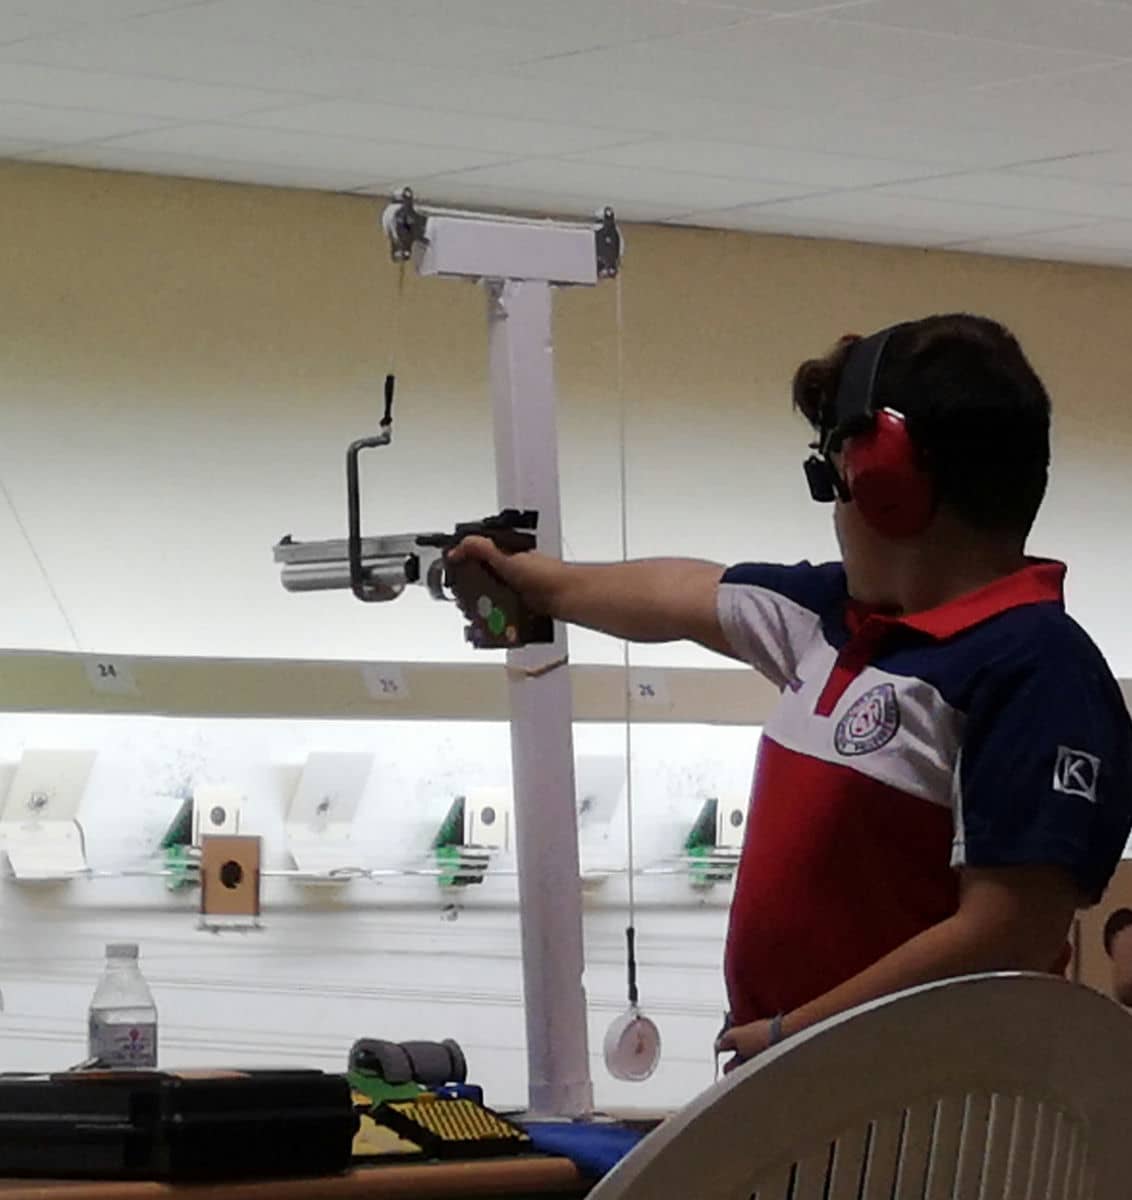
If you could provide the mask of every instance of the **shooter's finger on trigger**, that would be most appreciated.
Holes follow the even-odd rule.
[[[474,559],[485,562],[491,562],[498,554],[497,548],[490,539],[475,535],[466,537],[446,552],[446,558],[451,561],[458,562]]]

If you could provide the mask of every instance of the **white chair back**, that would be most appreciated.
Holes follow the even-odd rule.
[[[1050,977],[1012,974],[973,977],[927,985],[845,1013],[779,1045],[711,1088],[650,1136],[592,1191],[590,1200],[1130,1200],[1132,1196],[1132,1016],[1096,992]]]

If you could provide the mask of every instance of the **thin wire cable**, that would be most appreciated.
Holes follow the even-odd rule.
[[[33,558],[55,606],[67,629],[76,650],[81,650],[82,646],[75,627],[64,604],[36,547],[8,488],[4,480],[0,477],[0,491],[27,547]]]
[[[626,781],[627,875],[628,927],[626,933],[628,956],[629,1000],[634,1009],[639,999],[636,954],[636,893],[633,747],[630,642],[625,638],[623,645]],[[623,300],[622,273],[618,270],[615,281],[616,329],[616,364],[619,418],[620,533],[622,561],[629,562],[628,475],[628,459],[627,442],[628,416],[624,374]],[[629,13],[626,5],[622,10],[623,40],[627,40],[629,31]]]
[[[618,398],[619,430],[620,549],[622,562],[628,562],[629,539],[628,534],[627,409],[624,380],[623,314],[622,276],[618,273],[615,283],[616,328],[616,382]],[[625,758],[628,900],[629,927],[635,928],[636,899],[635,894],[635,842],[633,800],[632,716],[631,673],[629,640],[623,640]]]
[[[397,356],[401,334],[403,299],[406,269],[406,262],[402,260],[398,265],[398,276],[394,298],[387,374],[396,376]]]

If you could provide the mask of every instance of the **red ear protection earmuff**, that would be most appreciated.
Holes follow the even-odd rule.
[[[930,480],[918,463],[918,455],[908,435],[903,415],[885,408],[875,414],[872,428],[845,440],[842,447],[842,475],[849,494],[865,521],[882,535],[895,538],[915,536],[925,529],[934,512],[934,495]]]
[[[813,499],[827,503],[837,498],[855,503],[864,520],[880,534],[895,538],[915,536],[929,524],[935,508],[934,488],[907,433],[904,416],[892,410],[874,408],[875,385],[884,351],[893,328],[887,329],[852,345],[843,367],[833,410],[823,417],[815,454],[804,466]],[[832,464],[831,454],[841,453],[841,471]]]

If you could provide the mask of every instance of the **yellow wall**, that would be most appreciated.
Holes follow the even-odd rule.
[[[376,614],[341,595],[291,598],[280,590],[268,550],[278,535],[337,536],[343,523],[342,452],[347,441],[372,427],[390,347],[397,270],[388,263],[374,199],[9,164],[0,165],[0,468],[86,648],[135,652],[456,659],[465,656],[454,617],[415,594]],[[1033,548],[1070,560],[1072,606],[1123,675],[1132,674],[1132,635],[1122,615],[1132,574],[1132,495],[1121,468],[1132,452],[1132,420],[1123,355],[1132,303],[1130,272],[732,233],[644,227],[629,229],[623,286],[625,379],[630,413],[630,550],[734,558],[815,558],[832,553],[827,513],[807,501],[799,468],[806,432],[788,410],[787,383],[795,364],[841,334],[928,312],[965,307],[995,316],[1014,327],[1052,390],[1056,409],[1055,482]],[[396,349],[401,382],[396,445],[378,457],[371,476],[371,528],[387,532],[444,526],[494,508],[482,298],[473,287],[408,276]],[[617,554],[616,292],[609,285],[560,298],[557,330],[566,540],[578,558]],[[23,646],[72,645],[8,514],[0,516],[0,548],[8,565],[0,598],[0,642]],[[575,637],[575,658],[608,661],[617,651],[600,638]],[[664,647],[642,652],[641,661],[696,663],[696,652]]]

